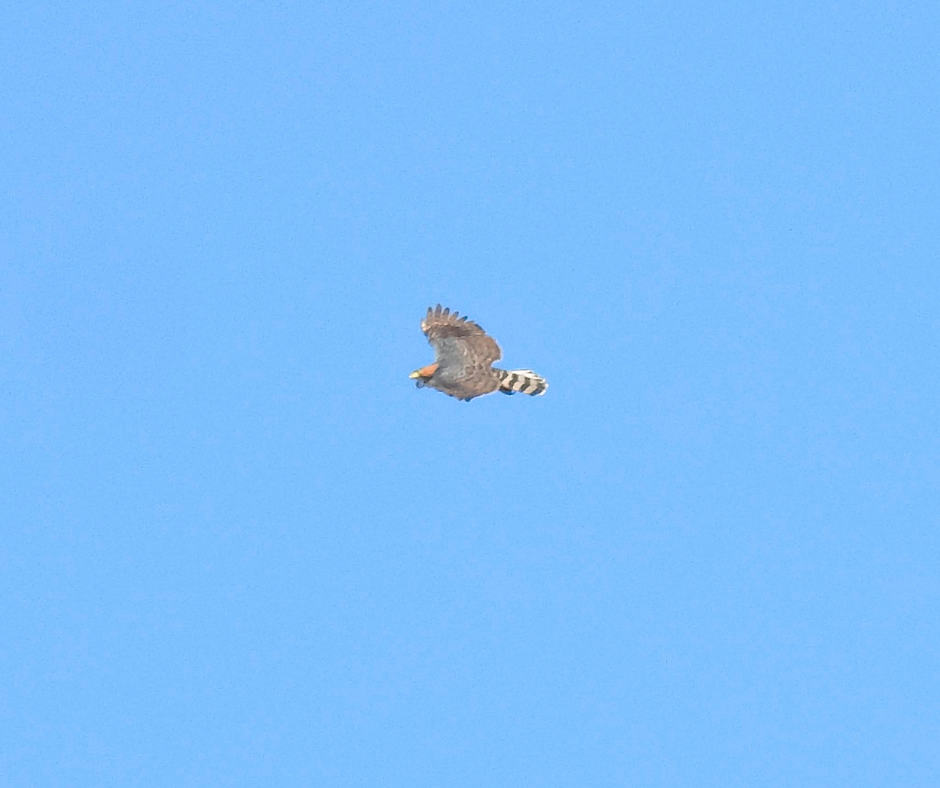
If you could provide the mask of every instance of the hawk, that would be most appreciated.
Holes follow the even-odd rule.
[[[477,324],[439,304],[434,308],[429,308],[420,326],[435,351],[435,362],[411,373],[410,378],[415,379],[418,389],[427,386],[464,401],[497,391],[510,395],[519,392],[534,396],[542,395],[548,388],[547,380],[530,370],[505,370],[492,367],[493,363],[501,358],[501,351],[497,343]]]

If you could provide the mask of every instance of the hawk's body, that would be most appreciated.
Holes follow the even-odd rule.
[[[545,380],[530,370],[508,371],[492,367],[492,363],[502,358],[499,346],[480,326],[438,304],[436,308],[429,308],[426,317],[422,320],[421,327],[435,351],[436,359],[434,363],[411,374],[411,378],[417,379],[417,387],[429,386],[466,402],[475,397],[499,391],[510,395],[518,391],[534,396],[543,394],[549,385]]]

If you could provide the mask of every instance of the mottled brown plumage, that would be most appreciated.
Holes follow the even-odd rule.
[[[434,388],[456,398],[468,401],[475,397],[498,391],[509,394],[519,391],[533,396],[544,394],[548,384],[544,379],[529,370],[510,371],[493,368],[491,364],[501,358],[501,351],[497,343],[478,324],[438,304],[435,308],[430,308],[421,323],[421,327],[435,351],[435,362],[412,373],[411,378],[417,380],[417,386]]]

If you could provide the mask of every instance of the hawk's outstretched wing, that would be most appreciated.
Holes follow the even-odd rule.
[[[480,325],[438,304],[436,308],[429,308],[426,317],[422,320],[421,327],[435,351],[439,362],[458,363],[470,361],[491,364],[501,358],[501,351],[495,340],[486,334]]]
[[[469,398],[494,391],[499,387],[499,380],[491,365],[501,357],[501,351],[497,343],[476,323],[438,304],[434,309],[429,308],[426,317],[422,320],[421,327],[435,351],[438,366],[435,378],[446,392],[461,398]]]

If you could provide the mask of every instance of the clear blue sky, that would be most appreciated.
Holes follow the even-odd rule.
[[[6,3],[0,13],[0,479],[0,764],[3,786],[434,786],[852,786],[940,785],[940,437],[937,418],[940,321],[940,11],[936,3],[630,3],[626,4]],[[545,398],[489,396],[466,404],[412,385],[407,373],[433,359],[418,322],[437,301],[472,316],[501,341],[508,367],[533,367],[552,383]]]

